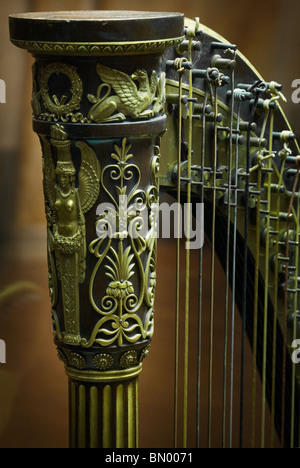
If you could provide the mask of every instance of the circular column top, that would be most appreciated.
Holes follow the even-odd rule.
[[[9,20],[11,41],[17,46],[26,49],[30,52],[36,54],[63,55],[130,55],[154,53],[161,53],[169,47],[174,46],[183,39],[184,31],[184,13],[125,11],[117,11],[97,10],[95,11],[81,11],[39,12],[10,15]]]

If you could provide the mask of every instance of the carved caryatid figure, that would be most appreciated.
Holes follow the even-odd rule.
[[[75,187],[75,168],[72,160],[71,143],[61,125],[56,124],[52,129],[50,142],[44,138],[44,186],[46,202],[46,208],[48,223],[48,239],[50,266],[56,264],[56,268],[60,282],[63,301],[64,323],[64,329],[62,333],[55,311],[53,311],[56,331],[58,338],[69,344],[78,344],[80,340],[79,305],[79,286],[85,279],[86,244],[85,235],[85,220],[84,215],[95,203],[99,194],[100,166],[93,150],[85,142],[79,142],[75,145],[81,150],[82,157],[81,166],[78,176],[79,186]],[[58,288],[54,275],[55,268],[51,268],[50,276],[51,280],[52,306],[55,307]],[[57,151],[58,159],[55,167],[52,152],[53,146]]]

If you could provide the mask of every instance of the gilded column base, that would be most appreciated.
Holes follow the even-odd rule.
[[[124,371],[108,372],[84,372],[80,373],[71,369],[66,369],[69,380],[70,439],[70,448],[137,448],[138,444],[138,376],[143,366],[139,365],[138,367]]]

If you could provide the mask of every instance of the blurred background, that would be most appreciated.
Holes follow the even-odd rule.
[[[31,127],[31,69],[32,59],[27,52],[18,49],[9,42],[8,14],[35,11],[98,9],[125,10],[179,11],[191,18],[199,17],[201,22],[235,44],[267,81],[275,80],[283,85],[283,90],[288,102],[283,105],[295,134],[300,137],[300,106],[291,101],[293,79],[300,79],[300,42],[299,31],[300,5],[298,0],[253,0],[249,1],[227,0],[202,1],[194,0],[153,0],[149,2],[138,0],[2,0],[0,4],[0,78],[6,82],[6,103],[0,103],[0,340],[5,340],[7,347],[7,365],[0,364],[0,448],[56,448],[68,446],[68,425],[67,384],[62,364],[58,361],[52,340],[47,278],[46,239],[42,189],[41,156],[38,139]],[[171,278],[175,268],[175,257],[172,242],[161,241],[159,246],[157,298],[156,303],[156,330],[151,352],[144,364],[144,370],[140,379],[140,440],[140,447],[170,447],[172,443],[172,399],[170,393],[173,383],[173,371],[168,353],[173,341],[174,282]],[[218,281],[222,284],[225,275],[218,269]],[[216,439],[221,434],[216,429]]]

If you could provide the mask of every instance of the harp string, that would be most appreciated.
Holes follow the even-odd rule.
[[[223,372],[223,407],[222,442],[223,449],[226,445],[226,423],[227,419],[226,415],[227,401],[227,371],[228,349],[228,342],[229,298],[229,287],[230,265],[230,239],[231,217],[231,184],[232,168],[233,148],[233,144],[232,140],[233,136],[234,100],[234,73],[232,70],[231,77],[231,104],[230,117],[229,140],[229,153],[227,191],[228,189],[227,212],[227,223],[226,262],[225,275],[226,279],[225,292],[225,308],[224,312],[225,316],[224,321],[224,349]],[[231,405],[230,407],[230,416],[231,414]]]
[[[277,234],[275,237],[275,244],[274,251],[275,249],[274,264],[274,279],[275,277],[274,286],[273,302],[274,306],[273,321],[272,346],[272,366],[271,389],[271,406],[270,404],[271,418],[270,443],[271,448],[274,448],[275,434],[275,409],[276,371],[276,353],[277,337],[276,333],[277,329],[277,323],[278,293],[278,283],[277,279],[279,274],[279,232],[280,224],[279,219],[280,213],[281,199],[279,189],[276,192],[276,212],[275,231]],[[282,187],[283,181],[283,172],[284,174],[286,156],[282,158],[282,161],[280,173],[277,174],[278,180],[278,188]],[[275,173],[276,171],[276,167],[274,161],[272,161],[272,166]]]
[[[257,351],[257,333],[258,325],[257,327],[258,317],[258,298],[259,276],[259,265],[260,243],[260,210],[259,210],[261,198],[261,169],[260,165],[257,169],[257,196],[256,219],[256,231],[255,254],[255,260],[254,289],[254,301],[253,324],[253,349],[252,372],[252,429],[251,444],[253,449],[255,446],[255,434],[256,412],[256,373]]]
[[[269,291],[267,286],[264,291],[264,313],[263,336],[263,359],[262,382],[262,405],[261,428],[261,448],[264,448],[265,444],[265,431],[266,409],[266,383],[267,377],[266,373],[267,367],[267,332],[268,310],[268,305]],[[267,200],[265,213],[266,215],[266,227],[265,225],[266,233],[265,260],[265,284],[269,285],[269,273],[270,261],[269,257],[270,241],[270,221],[271,199],[271,176],[272,172],[271,163],[271,157],[267,159],[266,189]],[[273,148],[273,140],[274,116],[274,111],[270,110],[266,115],[270,114],[269,147],[269,156],[272,156]]]
[[[257,92],[249,121],[247,132],[246,151],[245,194],[244,228],[243,260],[242,304],[241,318],[242,318],[241,349],[241,368],[240,391],[240,424],[239,447],[243,449],[244,439],[244,404],[245,370],[245,353],[246,331],[247,296],[248,249],[249,217],[250,180],[250,144],[251,126],[254,121],[254,118],[257,106],[259,96]],[[255,83],[253,86],[253,90],[255,90]]]
[[[295,392],[296,370],[296,364],[292,360],[292,377],[291,400],[291,424],[290,437],[291,439],[290,448],[294,448],[294,441],[295,419]],[[295,274],[294,291],[295,289],[293,306],[294,310],[293,323],[292,337],[292,341],[296,340],[297,328],[297,315],[298,293],[298,279],[297,274]],[[298,261],[299,251],[299,224],[300,223],[296,222],[296,235],[295,258],[295,273],[298,272],[299,260]],[[299,220],[299,205],[299,192],[297,192],[297,196],[296,200],[297,206],[296,211],[297,215],[296,220]],[[295,197],[299,178],[299,169],[298,169],[296,177],[295,192]]]
[[[295,259],[295,290],[296,292],[294,296],[294,306],[293,329],[293,342],[296,338],[297,334],[297,316],[298,294],[298,279],[297,274],[299,266],[299,237],[300,233],[299,226],[300,208],[299,189],[297,192],[297,198],[296,221],[296,236]],[[295,393],[296,371],[296,366],[295,362],[292,362],[292,387],[291,410],[291,448],[294,448],[294,441],[295,419]],[[297,183],[296,188],[299,180],[299,169],[298,167],[297,176]]]
[[[297,187],[299,179],[299,172],[300,168],[298,163],[297,166],[297,171],[295,177],[287,215],[286,236],[286,249],[285,256],[286,258],[285,271],[284,304],[284,314],[283,321],[284,319],[283,330],[283,349],[282,372],[282,389],[281,412],[281,444],[283,448],[285,445],[285,414],[286,412],[285,407],[286,385],[286,359],[287,353],[286,354],[287,339],[287,316],[288,312],[289,268],[289,264],[291,260],[290,243],[289,233],[290,227],[290,218],[294,210],[293,209],[294,200],[297,194]],[[296,297],[298,284],[296,284],[296,287],[294,293]],[[296,220],[296,224],[298,224],[298,218],[296,218],[296,213],[293,213]],[[297,273],[295,270],[295,275],[297,283],[298,283],[297,277]],[[297,309],[297,305],[295,310],[294,308],[294,315],[296,315]],[[296,243],[298,243],[300,239],[296,238]],[[295,321],[293,329],[295,330]]]
[[[232,447],[233,421],[233,400],[234,378],[234,361],[235,339],[235,311],[236,277],[236,264],[237,242],[237,191],[238,169],[238,161],[239,157],[238,144],[238,139],[240,128],[239,129],[240,121],[240,102],[238,101],[237,113],[235,151],[234,187],[233,208],[233,243],[232,250],[233,248],[232,259],[232,289],[231,312],[231,359],[230,392],[230,447]],[[234,70],[232,79],[234,84]],[[234,101],[233,99],[232,108],[234,105]],[[233,89],[236,87],[234,85]],[[234,94],[231,95],[234,97]]]
[[[255,286],[254,291],[254,310],[253,333],[253,351],[252,374],[252,438],[251,443],[253,448],[255,447],[256,429],[256,388],[257,384],[256,379],[257,347],[257,342],[258,320],[258,304],[259,274],[260,252],[260,210],[261,200],[262,178],[262,169],[260,164],[258,164],[251,168],[250,172],[257,171],[257,179],[256,192],[257,196],[256,207],[256,223],[255,262],[255,267],[254,282]]]
[[[181,223],[180,216],[177,216],[177,224],[176,231],[177,229],[176,252],[176,300],[175,323],[175,361],[174,378],[175,382],[174,389],[174,447],[177,448],[178,432],[178,396],[179,374],[179,325],[180,303],[180,241]],[[179,80],[178,110],[178,149],[177,166],[178,170],[177,179],[177,201],[179,207],[181,203],[181,182],[180,178],[182,154],[182,96],[183,92],[182,83],[184,67],[178,68]]]
[[[218,140],[217,129],[218,101],[217,86],[216,84],[214,87],[214,98],[213,96],[214,114],[215,117],[214,122],[213,149],[213,191],[212,210],[211,255],[210,299],[210,313],[209,336],[209,367],[208,390],[208,448],[212,447],[211,446],[212,412],[212,394],[213,362],[214,329],[214,296],[215,274],[215,253],[216,231],[216,183],[217,161]]]
[[[187,240],[186,243],[186,272],[185,295],[185,327],[184,350],[184,415],[183,438],[183,448],[187,448],[188,418],[188,380],[189,350],[189,316],[190,294],[190,248],[189,244],[191,235],[191,180],[192,139],[193,119],[193,110],[192,105],[193,93],[192,72],[192,68],[189,72],[189,101],[188,105],[189,109],[188,122],[188,156],[187,179],[188,177],[187,186],[187,206],[186,233]],[[189,37],[188,58],[190,63],[192,60],[192,45],[193,37]]]
[[[259,150],[257,158],[257,163],[250,169],[250,173],[257,173],[256,191],[251,193],[257,195],[256,206],[256,229],[255,252],[254,297],[254,311],[253,334],[253,352],[252,375],[252,427],[251,444],[253,449],[255,447],[256,433],[256,411],[257,389],[257,349],[258,317],[259,295],[259,281],[260,259],[261,253],[260,249],[261,229],[261,204],[263,203],[262,196],[262,172],[265,170],[264,165],[265,161],[274,155],[269,155],[265,156],[263,151]],[[267,109],[261,129],[259,149],[263,147],[262,142],[264,137],[269,116],[269,112]],[[264,413],[264,403],[263,401],[262,414]],[[264,309],[264,316],[266,311]]]
[[[200,446],[200,412],[201,408],[200,404],[201,398],[201,359],[202,337],[202,308],[203,300],[202,302],[203,288],[203,249],[200,249],[199,254],[199,278],[198,289],[199,293],[198,306],[198,342],[197,365],[197,382],[196,405],[196,445],[198,449]],[[206,108],[208,96],[207,90],[204,96],[202,116],[202,124],[201,159],[200,182],[200,203],[204,203],[204,175],[205,153],[205,139],[206,117]]]

